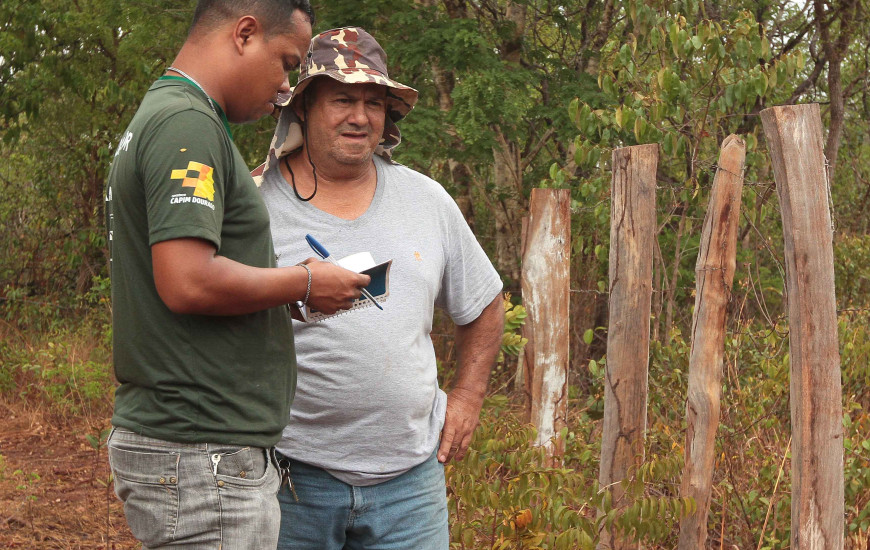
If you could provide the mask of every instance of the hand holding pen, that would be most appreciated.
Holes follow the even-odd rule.
[[[337,263],[330,253],[311,235],[307,234],[305,238],[309,245],[321,259],[334,265],[338,265]],[[359,289],[362,295],[372,302],[378,309],[383,310],[383,308],[375,299],[364,287],[364,285]],[[366,276],[370,282],[370,277]]]
[[[370,283],[370,276],[353,272],[328,262],[324,262],[312,257],[303,262],[311,273],[311,285],[308,304],[322,313],[331,314],[343,309],[349,309],[353,306],[353,302],[361,296],[360,289]],[[304,294],[306,282],[303,278],[302,289]],[[303,272],[302,276],[307,279],[307,273]]]

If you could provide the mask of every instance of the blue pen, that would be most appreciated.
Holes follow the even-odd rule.
[[[324,260],[335,265],[338,265],[327,250],[310,234],[306,234],[305,238],[310,247],[314,250],[314,252]],[[369,299],[378,309],[383,310],[383,308],[365,288],[361,288],[362,295]]]

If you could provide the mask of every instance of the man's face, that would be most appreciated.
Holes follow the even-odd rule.
[[[278,94],[285,94],[289,92],[288,72],[297,69],[307,52],[312,33],[311,25],[303,11],[296,10],[292,17],[293,23],[288,33],[275,34],[266,39],[261,31],[249,39],[250,44],[246,43],[245,52],[244,74],[238,77],[238,81],[234,87],[235,92],[227,103],[227,115],[230,121],[236,123],[252,122],[272,113]]]
[[[302,101],[306,106],[306,112],[302,114],[307,123],[306,144],[312,156],[333,165],[361,165],[371,162],[372,155],[383,134],[386,112],[386,87],[378,84],[346,84],[327,77],[322,77],[308,86],[316,86],[313,102]]]

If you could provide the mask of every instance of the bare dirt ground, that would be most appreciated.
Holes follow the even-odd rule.
[[[55,419],[39,410],[28,410],[20,403],[0,402],[0,549],[132,549],[140,547],[127,528],[120,502],[115,497],[109,480],[110,475],[105,448],[96,449],[88,442],[87,434],[98,437],[100,431],[109,425],[108,413],[97,426],[93,418],[73,418]]]

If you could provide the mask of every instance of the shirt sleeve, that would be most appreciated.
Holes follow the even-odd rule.
[[[149,227],[149,244],[177,238],[202,238],[220,248],[225,194],[233,157],[227,146],[223,128],[207,114],[194,110],[185,110],[170,116],[156,129],[142,151],[139,164],[145,192]]]
[[[503,287],[500,277],[474,235],[452,197],[443,191],[442,215],[445,221],[443,240],[446,246],[445,255],[446,260],[443,272],[440,291],[436,301],[437,306],[443,308],[457,325],[465,325],[475,320],[483,310],[496,297]]]

